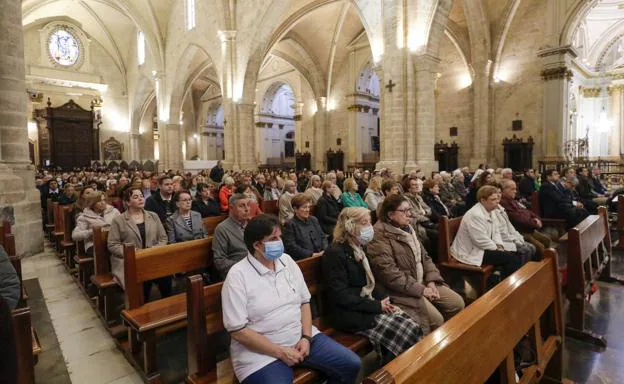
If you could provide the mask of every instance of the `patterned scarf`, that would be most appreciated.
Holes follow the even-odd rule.
[[[360,246],[350,241],[349,240],[349,244],[354,252],[354,257],[357,262],[361,262],[363,267],[365,271],[367,284],[361,289],[360,296],[373,300],[372,293],[375,287],[375,280],[371,270],[370,265],[365,253]]]

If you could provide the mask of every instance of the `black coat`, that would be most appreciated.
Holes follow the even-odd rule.
[[[223,168],[215,166],[211,170],[209,176],[210,179],[217,183],[221,183],[223,178],[224,172]]]
[[[423,191],[422,196],[425,203],[430,207],[432,212],[430,218],[431,222],[438,223],[440,217],[445,216],[450,217],[450,209],[448,215],[446,211],[444,205],[440,200],[436,199],[432,193],[427,191]]]
[[[309,257],[314,253],[322,251],[327,248],[327,236],[323,231],[316,217],[311,216],[304,222],[295,216],[284,223],[282,235],[286,252],[295,260],[300,260]]]
[[[213,216],[221,216],[220,206],[218,201],[210,198],[206,204],[201,198],[198,199],[193,200],[192,205],[192,210],[200,213],[202,218]]]
[[[541,184],[539,195],[540,207],[542,216],[546,218],[566,218],[568,214],[574,207],[572,200],[571,195],[566,193],[565,192],[560,185],[554,185],[547,181],[546,181]]]
[[[340,331],[357,332],[375,327],[375,316],[382,312],[380,301],[385,297],[383,291],[376,286],[372,294],[374,301],[360,296],[361,288],[366,285],[366,275],[363,265],[354,259],[353,250],[349,245],[342,243],[333,243],[325,252],[322,258],[322,264],[323,282],[329,305],[329,319],[332,326]]]
[[[331,196],[326,195],[328,194],[324,194],[317,202],[315,209],[315,214],[323,231],[328,235],[333,235],[333,231],[336,224],[338,216],[342,209],[342,204]]]
[[[533,192],[536,191],[535,184],[535,180],[525,175],[521,179],[518,183],[518,195],[521,197],[525,197],[530,200],[531,197]]]
[[[167,217],[167,204],[162,198],[158,189],[150,196],[146,200],[144,209],[152,212],[156,213],[159,217],[164,227]],[[171,199],[169,202],[170,215],[174,213],[177,208],[175,204],[175,195],[172,195]]]

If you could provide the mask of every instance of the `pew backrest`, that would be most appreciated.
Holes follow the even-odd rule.
[[[189,374],[216,379],[216,359],[219,352],[216,348],[206,348],[206,346],[211,345],[210,341],[224,330],[221,302],[221,291],[223,283],[212,284],[204,287],[202,276],[196,275],[188,278],[187,285],[187,357]],[[323,325],[319,320],[323,317],[322,292],[322,273],[321,264],[322,256],[314,256],[296,262],[301,270],[311,295],[315,299],[316,309],[313,313],[316,319],[315,324],[323,329]]]
[[[583,294],[586,285],[596,279],[602,268],[606,265],[610,265],[610,260],[607,258],[612,254],[610,232],[609,232],[607,211],[605,207],[599,207],[599,215],[592,215],[586,218],[576,226],[570,229],[567,234],[567,254],[568,280],[567,287],[577,294]]]
[[[539,201],[539,194],[537,191],[533,191],[531,195],[531,209],[538,217],[542,217],[542,214]]]
[[[124,244],[124,272],[127,309],[132,309],[143,305],[143,283],[148,281],[178,273],[184,273],[212,267],[212,255],[210,251],[212,246],[212,237],[195,240],[144,249],[137,250],[133,244]]]
[[[48,221],[46,224],[50,225],[54,224],[54,209],[53,202],[52,198],[48,198],[46,199],[46,203],[47,217]]]
[[[108,236],[109,232],[107,230],[103,230],[101,227],[97,226],[92,228],[93,234],[93,244],[94,266],[94,275],[102,275],[110,273],[111,270],[110,259],[111,256],[107,246]]]
[[[6,235],[11,233],[11,225],[9,221],[8,220],[4,220],[2,223],[2,225],[0,227],[0,245],[4,245],[4,240]]]
[[[544,375],[560,379],[562,368],[563,323],[561,295],[557,264],[557,256],[554,250],[547,249],[544,260],[537,262],[530,262],[477,300],[453,318],[365,380],[364,384],[381,383],[483,383],[496,371],[500,373],[501,383],[515,383],[514,348],[528,333],[531,346],[536,352],[536,364],[525,368],[522,382],[536,382]]]
[[[450,262],[453,258],[450,251],[452,243],[456,236],[461,223],[462,217],[450,218],[446,216],[442,216],[439,221],[438,236],[438,260],[441,262]]]
[[[218,216],[208,217],[202,219],[204,227],[206,231],[208,236],[210,236],[214,235],[215,230],[218,224],[224,220],[229,216],[223,215]]]
[[[261,205],[261,209],[264,213],[276,215],[279,215],[278,202],[278,200],[264,200]]]
[[[75,224],[74,208],[72,204],[71,206],[61,206],[63,219],[62,221],[63,227],[64,237],[64,241],[69,242],[73,242],[72,237],[72,232]]]
[[[33,335],[31,325],[31,312],[29,307],[24,307],[13,310],[11,314],[11,318],[15,339],[16,348],[15,352],[17,360],[17,384],[35,384],[33,345]]]

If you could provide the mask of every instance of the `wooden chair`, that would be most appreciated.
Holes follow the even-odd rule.
[[[207,217],[202,219],[204,226],[205,229],[209,237],[210,236],[214,235],[214,232],[218,224],[220,223],[228,217],[227,215],[219,215],[221,216]]]
[[[53,202],[52,205],[53,206],[54,220],[53,243],[55,247],[57,257],[62,258],[63,256],[61,245],[61,241],[64,235],[64,218],[62,212],[63,205],[62,207],[58,202]]]
[[[539,217],[544,227],[552,227],[556,229],[560,237],[566,232],[566,221],[563,219],[543,218],[542,216],[540,204],[539,199],[539,193],[536,191],[534,191],[531,196],[531,210]]]
[[[75,246],[72,237],[72,231],[75,226],[74,209],[73,205],[69,206],[59,206],[59,212],[62,216],[61,224],[63,228],[62,232],[63,236],[60,242],[60,248],[65,258],[65,263],[68,269],[72,270],[75,266],[74,262]]]
[[[459,217],[450,219],[446,216],[442,216],[439,221],[438,232],[438,258],[441,271],[447,276],[455,274],[472,280],[476,278],[479,283],[476,287],[478,297],[484,294],[487,290],[487,286],[488,280],[494,269],[493,265],[474,266],[459,262],[451,255],[451,245],[459,229],[463,217]]]
[[[612,253],[607,211],[605,207],[599,207],[599,215],[591,215],[569,231],[559,240],[567,245],[567,280],[566,295],[569,301],[569,315],[570,323],[565,330],[568,336],[592,343],[605,348],[608,344],[603,336],[597,335],[585,328],[585,303],[594,283],[602,276],[611,277],[611,262]]]
[[[266,200],[262,202],[261,209],[264,213],[276,215],[276,216],[279,215],[278,200]]]
[[[140,365],[148,381],[152,382],[160,380],[156,360],[156,346],[158,337],[186,327],[186,295],[181,294],[147,303],[144,303],[143,283],[152,280],[173,275],[179,273],[186,273],[211,268],[213,263],[212,256],[212,237],[145,249],[136,250],[134,245],[128,244],[124,245],[124,262],[126,309],[122,311],[122,318],[129,325],[128,332],[129,346],[128,355],[138,361],[143,361]],[[135,358],[142,354],[141,360]]]
[[[235,381],[232,372],[221,372],[217,367],[217,355],[220,351],[215,348],[215,337],[224,330],[222,317],[221,296],[222,283],[215,284],[204,287],[202,276],[192,276],[187,279],[187,311],[188,315],[187,348],[188,375],[185,383],[198,384]],[[342,333],[327,326],[325,319],[327,312],[323,305],[323,294],[321,264],[322,256],[315,256],[297,262],[303,274],[304,278],[318,310],[313,322],[320,330],[344,346],[359,354],[364,354],[372,350],[368,339],[358,335]],[[312,382],[321,378],[315,371],[300,368],[295,370],[294,383],[300,384]]]
[[[528,263],[450,320],[379,370],[364,380],[364,384],[441,383],[461,383],[466,384],[483,383],[495,372],[502,384],[517,383],[514,349],[528,334],[528,342],[535,353],[536,362],[522,369],[523,374],[520,383],[535,383],[541,380],[558,383],[567,382],[563,377],[563,349],[564,339],[562,305],[556,252],[552,249],[547,249],[543,261]]]

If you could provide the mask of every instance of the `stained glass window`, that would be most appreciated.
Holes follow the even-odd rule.
[[[49,52],[52,58],[59,64],[65,66],[73,66],[77,61],[80,54],[80,49],[78,41],[71,32],[64,29],[58,29],[51,34],[49,40]]]

